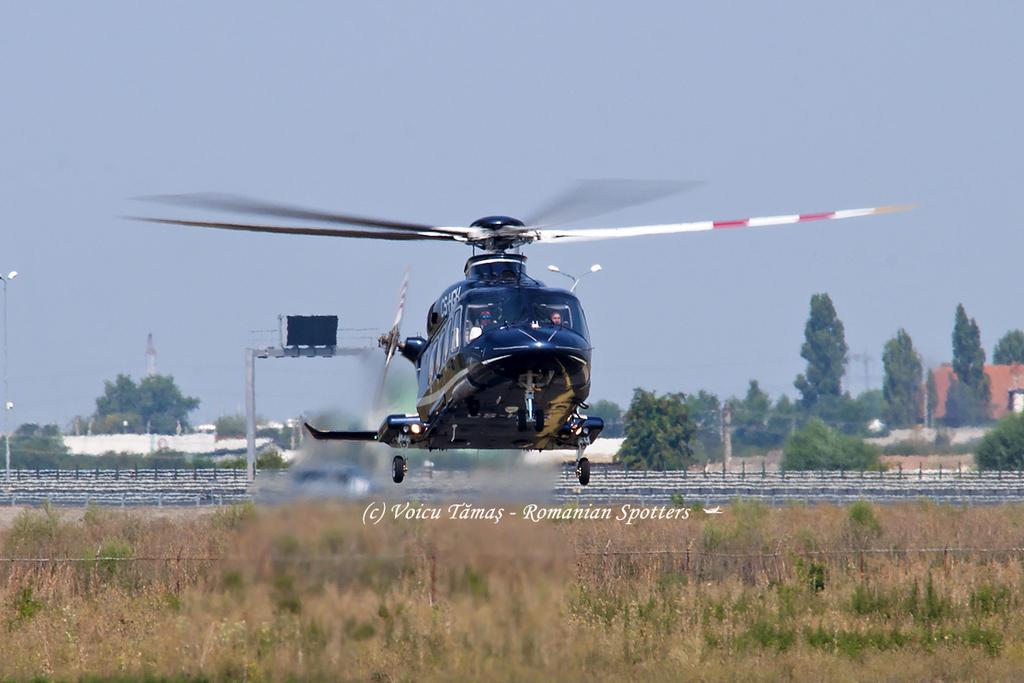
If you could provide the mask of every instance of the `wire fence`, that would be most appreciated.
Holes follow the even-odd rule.
[[[686,556],[716,559],[758,559],[875,556],[939,555],[964,558],[974,555],[1024,555],[1024,547],[1017,546],[997,547],[971,547],[965,546],[811,549],[781,549],[773,551],[743,552],[721,552],[694,546],[683,548],[635,549],[581,549],[556,555],[571,557],[645,557]],[[236,555],[175,555],[63,557],[0,557],[0,564],[45,564],[134,563],[161,562],[172,563],[195,562],[220,563],[249,563],[262,562],[303,564],[417,560],[433,557],[431,552],[411,553],[350,553],[326,555],[278,554]],[[510,551],[504,552],[459,551],[457,559],[501,559],[513,556],[518,559],[551,559],[553,553]]]

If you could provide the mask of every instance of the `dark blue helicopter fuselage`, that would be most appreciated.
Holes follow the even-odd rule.
[[[472,257],[466,264],[466,279],[447,288],[428,313],[427,338],[413,337],[404,341],[400,352],[415,364],[418,378],[417,416],[390,416],[382,426],[377,439],[395,445],[395,440],[409,438],[407,446],[436,449],[459,448],[497,449],[516,448],[539,449],[576,447],[581,437],[595,438],[603,426],[598,418],[585,418],[578,413],[589,395],[592,348],[581,304],[574,294],[564,289],[550,288],[525,274],[525,257],[517,254],[492,253]]]

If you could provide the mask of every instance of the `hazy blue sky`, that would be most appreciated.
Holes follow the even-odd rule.
[[[792,394],[809,297],[820,290],[832,294],[852,350],[873,355],[872,384],[879,386],[881,344],[904,325],[929,364],[948,359],[954,308],[960,300],[978,320],[987,350],[1006,329],[1024,326],[1018,292],[1022,278],[1022,117],[1020,3],[858,2],[713,3],[527,2],[503,3],[5,3],[0,14],[0,270],[22,272],[9,289],[13,421],[58,421],[92,411],[103,381],[119,372],[143,374],[146,333],[155,333],[160,369],[202,400],[201,419],[242,407],[242,352],[253,330],[274,327],[278,312],[337,313],[352,327],[389,325],[402,270],[413,266],[406,333],[422,332],[426,306],[460,274],[469,250],[455,245],[418,245],[193,231],[121,221],[114,216],[141,210],[126,197],[158,193],[222,191],[372,215],[461,225],[490,213],[525,214],[576,178],[703,178],[709,185],[689,194],[597,219],[594,227],[825,210],[913,201],[922,206],[910,214],[790,227],[529,248],[533,273],[553,262],[574,271],[600,261],[606,270],[580,286],[595,344],[594,397],[627,401],[633,387],[741,394],[752,376],[771,392]],[[351,403],[344,396],[367,393],[367,381],[351,360],[265,361],[258,368],[260,412],[275,417]],[[860,364],[851,366],[849,387],[864,388]]]

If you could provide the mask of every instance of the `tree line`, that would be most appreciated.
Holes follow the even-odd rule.
[[[737,456],[783,448],[783,466],[793,469],[864,469],[878,466],[878,452],[862,442],[874,422],[875,431],[932,423],[938,400],[933,374],[927,372],[908,332],[901,328],[884,344],[882,356],[884,375],[882,390],[867,390],[855,397],[841,386],[850,357],[843,324],[828,293],[813,294],[800,353],[807,368],[793,380],[798,396],[794,401],[784,394],[774,400],[752,379],[743,398],[722,399],[710,391],[658,394],[637,388],[626,411],[611,401],[596,401],[587,413],[606,419],[605,437],[626,436],[617,458],[628,467],[674,469],[723,459],[723,413],[731,414],[731,444]],[[955,312],[952,336],[952,373],[942,424],[952,427],[989,423],[991,396],[978,324],[959,303]],[[992,359],[999,364],[1024,363],[1024,332],[1012,329],[999,340]]]

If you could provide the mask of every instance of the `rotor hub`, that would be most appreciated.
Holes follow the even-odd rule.
[[[507,227],[514,227],[518,228],[525,227],[525,224],[520,220],[512,217],[500,215],[481,217],[472,223],[470,227],[480,228],[497,231]]]

